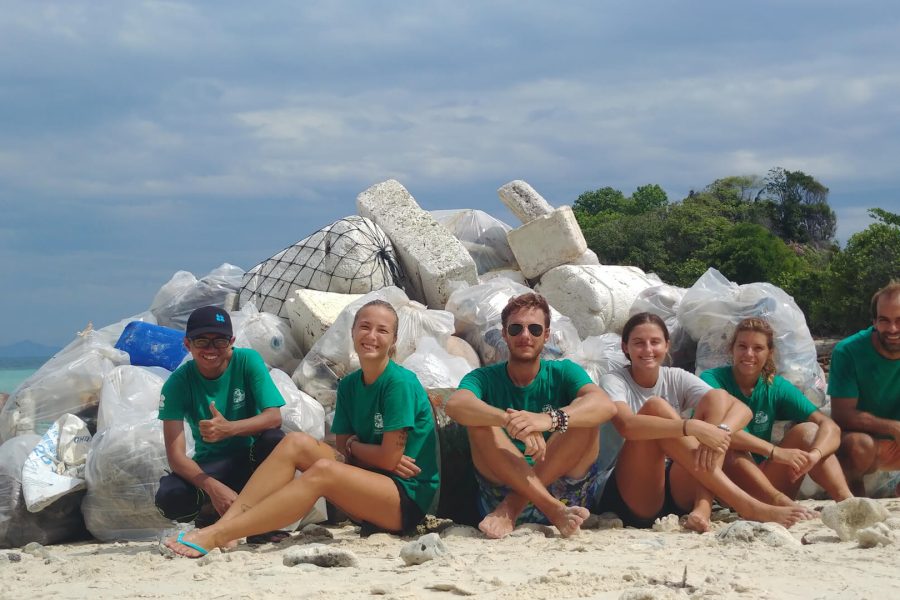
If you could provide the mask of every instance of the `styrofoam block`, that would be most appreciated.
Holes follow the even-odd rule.
[[[524,286],[528,286],[528,283],[521,271],[515,270],[504,269],[502,270],[489,271],[479,276],[479,283],[484,283],[500,277],[509,279]]]
[[[357,212],[378,224],[391,240],[407,278],[407,293],[411,299],[426,303],[430,308],[442,309],[452,290],[451,281],[463,281],[473,285],[477,283],[477,273],[475,263],[460,241],[434,219],[428,212],[421,209],[409,192],[397,180],[389,180],[370,187],[357,197]]]
[[[612,332],[620,334],[628,318],[631,306],[640,292],[648,287],[655,285],[655,281],[638,268],[629,266],[587,265],[565,265],[552,269],[544,274],[536,288],[555,308],[572,319],[581,338]]]
[[[583,255],[587,249],[587,245],[573,212],[569,206],[563,206],[546,215],[537,218],[508,233],[508,241],[524,276],[529,279],[535,279],[554,267],[570,263]]]
[[[570,262],[569,264],[578,265],[599,265],[601,264],[597,255],[593,250],[587,249],[584,254],[578,258]]]
[[[460,337],[453,335],[448,338],[445,349],[452,355],[465,359],[473,370],[481,366],[481,362],[477,353],[470,344]]]
[[[294,338],[305,355],[313,345],[335,321],[342,310],[353,301],[362,296],[358,294],[345,294],[306,289],[295,290],[293,298],[289,298],[285,305]]]
[[[537,218],[553,212],[553,207],[537,192],[526,182],[522,180],[513,180],[500,187],[497,191],[499,198],[522,223],[527,223]]]

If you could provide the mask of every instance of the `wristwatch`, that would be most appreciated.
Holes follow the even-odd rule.
[[[716,427],[718,428],[729,433],[733,433],[729,425],[725,423],[721,423]]]

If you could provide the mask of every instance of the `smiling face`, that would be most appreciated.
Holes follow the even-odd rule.
[[[663,331],[656,323],[649,322],[640,324],[631,329],[627,340],[623,340],[622,349],[631,363],[633,373],[656,374],[665,361],[669,348],[669,344]]]
[[[360,362],[371,361],[386,361],[397,338],[397,319],[394,312],[384,306],[374,305],[367,305],[358,312],[351,333],[355,351],[360,358]]]
[[[733,367],[736,373],[749,380],[756,380],[762,372],[772,352],[768,344],[768,338],[764,333],[753,331],[740,331],[735,338],[732,348]]]
[[[192,339],[185,338],[184,344],[190,353],[200,374],[207,379],[216,379],[225,372],[233,353],[233,338],[211,333],[209,334],[202,334]],[[209,340],[208,345],[200,341],[200,345],[207,346],[201,349],[194,340],[198,339]],[[217,349],[216,344],[220,345],[224,342],[215,340],[227,340],[227,345]]]
[[[545,344],[549,336],[549,328],[545,326],[546,314],[542,309],[535,307],[525,307],[509,314],[502,336],[509,349],[509,362],[527,362],[539,359]],[[535,324],[542,330],[540,334],[536,336],[529,330],[529,326],[536,330]],[[509,334],[510,327],[515,325],[512,330],[517,331],[521,325],[521,331],[515,336]]]
[[[900,293],[882,295],[878,300],[876,307],[876,315],[874,321],[876,347],[882,355],[892,359],[900,359]]]

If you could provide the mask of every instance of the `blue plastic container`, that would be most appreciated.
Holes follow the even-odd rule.
[[[132,366],[159,366],[173,372],[181,363],[188,352],[183,343],[186,332],[162,326],[139,321],[132,321],[126,326],[114,347],[129,353]]]

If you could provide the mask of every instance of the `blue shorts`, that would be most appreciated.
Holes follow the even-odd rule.
[[[568,506],[578,506],[589,508],[595,504],[606,480],[606,473],[601,471],[596,461],[582,478],[561,477],[552,483],[547,488],[550,494]],[[493,512],[496,508],[513,490],[505,485],[491,482],[485,478],[475,469],[475,476],[478,486],[478,495],[477,502],[479,512],[482,518]],[[517,519],[517,524],[528,523],[550,524],[545,515],[532,504],[528,503]]]

